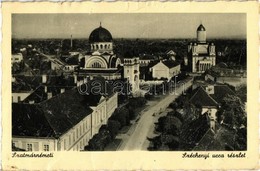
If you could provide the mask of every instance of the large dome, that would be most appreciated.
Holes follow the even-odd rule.
[[[106,29],[101,26],[97,28],[92,31],[89,37],[89,41],[90,43],[97,42],[111,42],[112,40],[112,36],[110,32]]]
[[[201,23],[197,29],[197,31],[206,31],[205,27],[204,27]]]

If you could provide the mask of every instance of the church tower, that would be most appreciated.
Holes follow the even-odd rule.
[[[139,61],[139,57],[135,57],[131,58],[124,58],[124,78],[128,79],[128,80],[131,85],[132,89],[132,93],[134,93],[139,90],[139,64],[140,66]]]
[[[205,72],[205,71],[209,69],[216,64],[216,54],[215,50],[216,50],[214,43],[211,43],[207,42],[206,37],[206,31],[205,27],[201,24],[197,27],[197,41],[195,42],[191,42],[188,46],[188,57],[189,59],[188,64],[191,72],[195,74],[201,74]]]
[[[206,43],[206,29],[205,28],[201,23],[197,29],[197,39],[198,43]]]

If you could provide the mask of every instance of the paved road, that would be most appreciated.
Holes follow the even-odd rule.
[[[146,109],[142,111],[141,116],[138,122],[137,122],[135,126],[134,124],[132,130],[129,131],[130,133],[129,137],[126,138],[126,141],[122,143],[120,147],[118,149],[119,151],[124,150],[146,150],[149,145],[149,143],[147,139],[148,134],[150,129],[154,129],[154,120],[152,115],[155,113],[159,113],[165,110],[166,107],[174,100],[180,95],[183,90],[183,86],[176,88],[176,94],[172,95],[167,95],[162,99],[158,102],[149,105]],[[191,81],[190,81],[184,85],[187,88],[191,86]]]

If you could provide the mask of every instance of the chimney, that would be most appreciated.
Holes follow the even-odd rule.
[[[30,104],[34,104],[34,100],[30,100],[29,103]]]
[[[187,66],[188,64],[188,58],[186,57],[184,57],[184,65]]]
[[[48,75],[44,74],[42,76],[42,83],[46,83],[47,81],[47,76]]]
[[[52,92],[48,92],[50,93],[47,93],[47,99],[53,98],[52,97]]]
[[[64,93],[65,92],[65,88],[61,88],[60,91],[60,93]]]
[[[214,94],[214,85],[210,85],[206,87],[206,91],[209,95]]]
[[[77,75],[76,74],[72,75],[74,76],[74,84],[77,84]]]
[[[44,92],[47,93],[48,89],[47,91],[47,86],[45,84],[44,88]]]

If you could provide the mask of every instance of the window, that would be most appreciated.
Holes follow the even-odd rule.
[[[73,132],[73,142],[75,142],[75,132]]]
[[[66,150],[66,139],[64,139],[64,150]]]
[[[82,128],[80,124],[80,137],[82,134]]]
[[[78,140],[78,127],[76,130],[76,137]]]
[[[92,68],[101,68],[101,64],[99,62],[95,62],[92,64]]]
[[[69,145],[71,145],[71,135],[69,135]]]
[[[21,97],[19,95],[18,97],[18,102],[22,101],[21,100]]]
[[[27,144],[27,151],[32,151],[32,144]]]
[[[42,150],[46,151],[49,151],[49,145],[44,145],[44,149]]]

